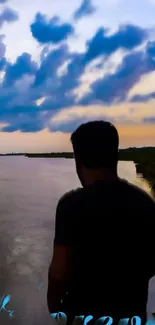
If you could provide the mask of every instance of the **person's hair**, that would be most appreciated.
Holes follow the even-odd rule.
[[[106,121],[92,121],[81,125],[77,128],[75,132],[73,132],[71,136],[71,140],[73,147],[75,159],[79,161],[87,168],[116,168],[118,161],[118,154],[119,138],[117,130],[112,124]]]

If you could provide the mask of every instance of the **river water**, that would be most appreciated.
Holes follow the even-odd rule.
[[[58,199],[67,191],[80,186],[80,184],[75,172],[74,160],[58,159],[31,159],[23,157],[1,157],[0,160],[0,302],[2,296],[11,295],[10,301],[6,306],[7,309],[14,310],[14,316],[10,319],[11,314],[4,310],[0,311],[0,324],[5,325],[11,324],[16,325],[49,325],[53,322],[48,312],[46,304],[47,276],[48,267],[51,260],[53,245],[55,212]],[[143,178],[137,177],[135,167],[132,162],[119,162],[119,175],[147,191],[150,195],[154,195],[148,184]],[[155,311],[155,299],[151,297],[149,305],[152,309],[153,302]],[[152,279],[152,294],[155,295],[155,285]]]

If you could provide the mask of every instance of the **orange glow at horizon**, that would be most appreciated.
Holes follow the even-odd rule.
[[[52,133],[45,129],[43,131],[35,133],[20,133],[22,132],[4,133],[0,132],[0,153],[11,152],[43,152],[72,151],[72,147],[70,141],[70,134],[68,133],[56,132]],[[146,125],[142,124],[137,125],[133,124],[127,125],[117,125],[115,124],[118,130],[120,138],[120,148],[130,147],[151,146],[155,146],[155,126],[150,124]]]

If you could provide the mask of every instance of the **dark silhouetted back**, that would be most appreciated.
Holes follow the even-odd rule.
[[[155,203],[148,195],[136,187],[123,180],[118,180],[114,181],[98,181],[88,187],[69,192],[61,198],[58,205],[56,217],[56,226],[55,243],[73,247],[74,259],[68,297],[65,307],[69,314],[72,311],[76,315],[86,313],[103,316],[129,317],[135,315],[144,315],[146,310],[148,283],[149,279],[155,274],[154,257],[154,235],[155,213]]]

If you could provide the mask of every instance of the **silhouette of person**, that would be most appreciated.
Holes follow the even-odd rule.
[[[139,188],[120,178],[117,172],[119,139],[117,130],[111,123],[104,121],[93,121],[81,125],[71,136],[75,159],[77,174],[83,187],[67,192],[59,201],[57,207],[53,258],[49,268],[47,301],[50,313],[61,311],[67,315],[69,324],[71,324],[75,316],[84,315],[92,315],[94,320],[103,316],[111,316],[116,324],[120,319],[140,316],[145,323],[148,286],[148,280],[155,275],[154,254],[155,203],[149,195]]]

